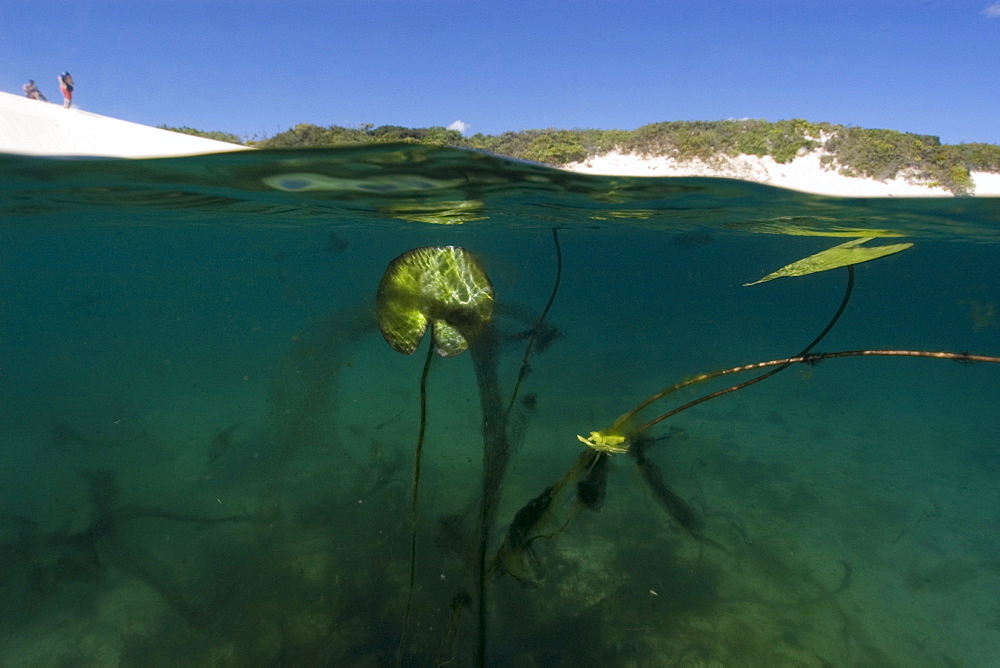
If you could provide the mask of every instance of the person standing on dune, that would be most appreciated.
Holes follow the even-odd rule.
[[[41,92],[34,81],[35,80],[30,80],[25,84],[23,86],[23,90],[26,97],[37,100],[48,101]]]
[[[70,108],[72,101],[72,95],[74,88],[74,82],[69,72],[64,71],[59,75],[58,80],[60,89],[64,98],[64,108]]]

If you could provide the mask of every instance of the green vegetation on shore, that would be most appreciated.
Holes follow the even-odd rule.
[[[771,156],[781,164],[809,151],[822,150],[821,163],[843,174],[885,180],[902,175],[946,188],[959,195],[973,187],[970,171],[1000,172],[1000,146],[983,143],[943,145],[938,137],[881,129],[869,129],[795,119],[772,122],[761,120],[686,121],[654,123],[632,130],[554,129],[528,130],[491,135],[476,134],[467,137],[443,127],[415,128],[365,125],[355,128],[301,124],[271,137],[240,142],[236,136],[220,132],[202,132],[188,128],[163,128],[185,133],[263,148],[315,147],[378,142],[405,142],[426,143],[482,150],[518,159],[560,166],[612,151],[681,160],[701,160],[709,164],[738,155]]]
[[[159,125],[158,128],[184,134],[196,136],[234,144],[249,144],[249,142],[245,142],[236,135],[229,133],[218,131],[203,131],[188,127],[172,127],[164,125]]]

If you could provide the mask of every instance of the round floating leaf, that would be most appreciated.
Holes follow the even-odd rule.
[[[387,342],[400,353],[413,354],[430,325],[433,329],[433,344],[437,353],[443,357],[457,356],[468,347],[468,339],[475,336],[492,318],[494,301],[492,285],[479,260],[471,253],[458,246],[416,248],[399,256],[388,265],[380,283],[377,296],[377,313],[380,329]]]

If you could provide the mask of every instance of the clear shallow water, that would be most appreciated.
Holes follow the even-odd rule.
[[[555,227],[564,261],[560,289],[546,321],[559,336],[531,358],[511,427],[516,449],[504,479],[491,554],[520,508],[562,477],[584,449],[575,436],[603,428],[646,396],[689,375],[797,353],[824,327],[844,295],[845,269],[742,287],[777,268],[867,231],[904,237],[913,249],[857,267],[855,290],[844,316],[818,349],[905,348],[1000,354],[1000,201],[991,198],[850,200],[812,196],[727,180],[594,178],[442,148],[384,146],[340,151],[258,152],[158,161],[91,161],[4,157],[0,182],[0,440],[5,456],[0,475],[0,662],[4,665],[385,665],[394,663],[403,625],[410,557],[410,483],[418,429],[422,353],[400,356],[381,339],[374,317],[375,292],[387,263],[409,248],[460,244],[480,257],[496,290],[500,392],[512,393],[529,331],[550,296],[556,269]],[[487,658],[493,665],[986,665],[1000,648],[999,573],[1000,365],[866,357],[791,368],[770,380],[700,405],[659,425],[649,457],[705,524],[700,539],[680,530],[642,481],[629,454],[612,458],[606,500],[600,512],[578,508],[569,493],[532,546],[545,575],[532,589],[499,572],[488,577]],[[484,448],[476,377],[469,353],[434,361],[429,372],[415,589],[403,664],[473,665],[477,651],[476,605],[451,612],[458,591],[475,592],[473,552]],[[664,401],[660,412],[730,383],[721,382]]]

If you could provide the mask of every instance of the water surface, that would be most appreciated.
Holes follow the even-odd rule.
[[[489,551],[494,554],[519,509],[561,478],[585,449],[575,436],[604,428],[645,397],[693,374],[796,354],[826,325],[845,293],[846,269],[743,287],[780,267],[854,237],[875,236],[874,244],[912,242],[910,250],[859,266],[848,310],[817,349],[903,348],[1000,354],[1000,199],[849,199],[815,196],[725,179],[592,177],[443,148],[396,144],[338,150],[255,152],[141,161],[4,157],[0,162],[0,442],[5,460],[0,472],[0,665],[390,665],[397,661],[409,578],[411,477],[420,421],[420,379],[427,342],[411,357],[394,352],[378,332],[375,292],[387,263],[412,247],[458,245],[479,256],[495,287],[501,393],[510,399],[532,330],[546,334],[530,355],[507,428],[514,446]],[[657,425],[648,458],[704,525],[696,536],[681,529],[642,480],[634,456],[612,456],[603,508],[581,507],[570,489],[531,544],[538,576],[530,588],[498,570],[487,577],[487,663],[497,665],[987,665],[1000,649],[999,426],[1000,366],[921,359],[854,358],[793,367],[764,382],[702,404]],[[403,665],[475,665],[477,633],[474,563],[483,448],[479,393],[470,354],[433,361],[429,371],[413,604],[401,655]],[[682,391],[649,409],[653,416],[742,378]],[[557,256],[563,261],[559,290],[542,327],[537,324],[556,280]]]

